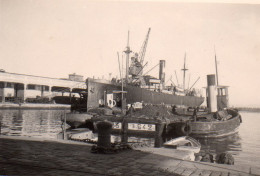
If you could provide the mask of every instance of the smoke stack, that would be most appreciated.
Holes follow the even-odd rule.
[[[160,65],[159,72],[159,79],[160,79],[163,86],[164,88],[165,80],[165,71],[164,73],[165,65],[165,60],[160,60],[160,64],[158,65]]]
[[[215,74],[211,74],[213,75],[207,75],[207,79],[208,89],[207,87],[208,95],[208,107],[210,112],[216,112],[217,110],[217,98],[216,94],[217,96],[216,91],[217,91],[215,81]]]

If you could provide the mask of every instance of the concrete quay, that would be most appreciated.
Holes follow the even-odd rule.
[[[176,176],[180,175],[187,176],[241,176],[258,175],[260,170],[255,168],[250,169],[233,166],[206,163],[198,162],[186,161],[174,158],[174,154],[169,155],[157,148],[138,148],[134,150],[127,150],[114,154],[95,154],[90,152],[92,144],[88,144],[74,141],[60,140],[54,140],[38,138],[4,136],[0,136],[0,175],[83,175],[97,175],[134,176],[145,175],[150,176],[169,175]]]

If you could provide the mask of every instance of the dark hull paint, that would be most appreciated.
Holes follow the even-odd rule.
[[[67,113],[66,116],[66,123],[72,127],[73,128],[77,128],[82,127],[86,125],[86,121],[91,119],[93,115],[88,114],[84,113],[80,114],[72,113]]]
[[[199,138],[215,138],[227,136],[232,134],[236,133],[238,128],[240,125],[240,115],[238,115],[227,121],[221,121],[203,122],[191,122],[190,125],[192,130],[190,135]]]
[[[181,96],[163,93],[148,90],[143,88],[131,86],[126,86],[128,87],[124,87],[124,91],[127,91],[126,98],[127,104],[129,104],[137,102],[142,102],[152,104],[160,104],[162,103],[172,105],[183,105],[193,107],[199,106],[203,103],[204,99],[203,97],[187,96]],[[104,83],[98,82],[92,79],[88,78],[87,82],[88,92],[88,96],[87,107],[88,109],[95,108],[99,106],[99,102],[97,102],[101,99],[104,99],[105,91],[120,90],[122,89],[121,86],[107,83]]]

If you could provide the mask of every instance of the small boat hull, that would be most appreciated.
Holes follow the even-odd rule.
[[[77,128],[75,131],[75,129],[69,132],[66,132],[69,134],[69,138],[73,140],[81,140],[90,139],[94,141],[97,141],[98,138],[96,134],[95,134],[90,130],[82,128]]]
[[[79,114],[81,113],[78,114],[74,113],[67,113],[66,116],[66,123],[72,127],[70,128],[75,128],[84,127],[82,126],[86,125],[86,121],[91,119],[94,116],[86,113]]]
[[[237,111],[228,109],[230,110],[222,111],[220,111],[215,114],[202,114],[198,115],[196,121],[192,120],[193,121],[187,120],[189,121],[175,122],[169,123],[167,127],[167,134],[173,136],[186,136],[188,135],[197,138],[218,138],[228,136],[233,134],[237,132],[239,126],[242,121],[240,114]],[[222,114],[221,118],[219,120],[218,118],[218,114]],[[190,116],[190,119],[192,119],[192,116]]]
[[[198,138],[216,138],[223,137],[236,133],[238,128],[240,125],[241,121],[241,117],[237,112],[233,111],[232,112],[236,114],[231,118],[231,119],[223,121],[218,121],[202,122],[198,121],[196,122],[192,122],[189,124],[192,130],[190,136],[192,136]]]
[[[164,142],[164,147],[177,149],[178,150],[184,150],[191,151],[195,153],[199,153],[200,152],[201,144],[196,140],[191,137],[187,136],[181,136],[183,137],[179,137],[166,142],[165,144]]]

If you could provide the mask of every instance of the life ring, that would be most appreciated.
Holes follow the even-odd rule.
[[[184,124],[182,124],[180,128],[180,131],[178,131],[182,134],[180,135],[188,135],[192,132],[192,128],[191,128],[190,124],[186,123]]]
[[[113,101],[112,100],[108,100],[107,103],[109,107],[112,107],[113,103]]]
[[[113,107],[115,107],[117,103],[115,102],[117,101],[113,100]]]

